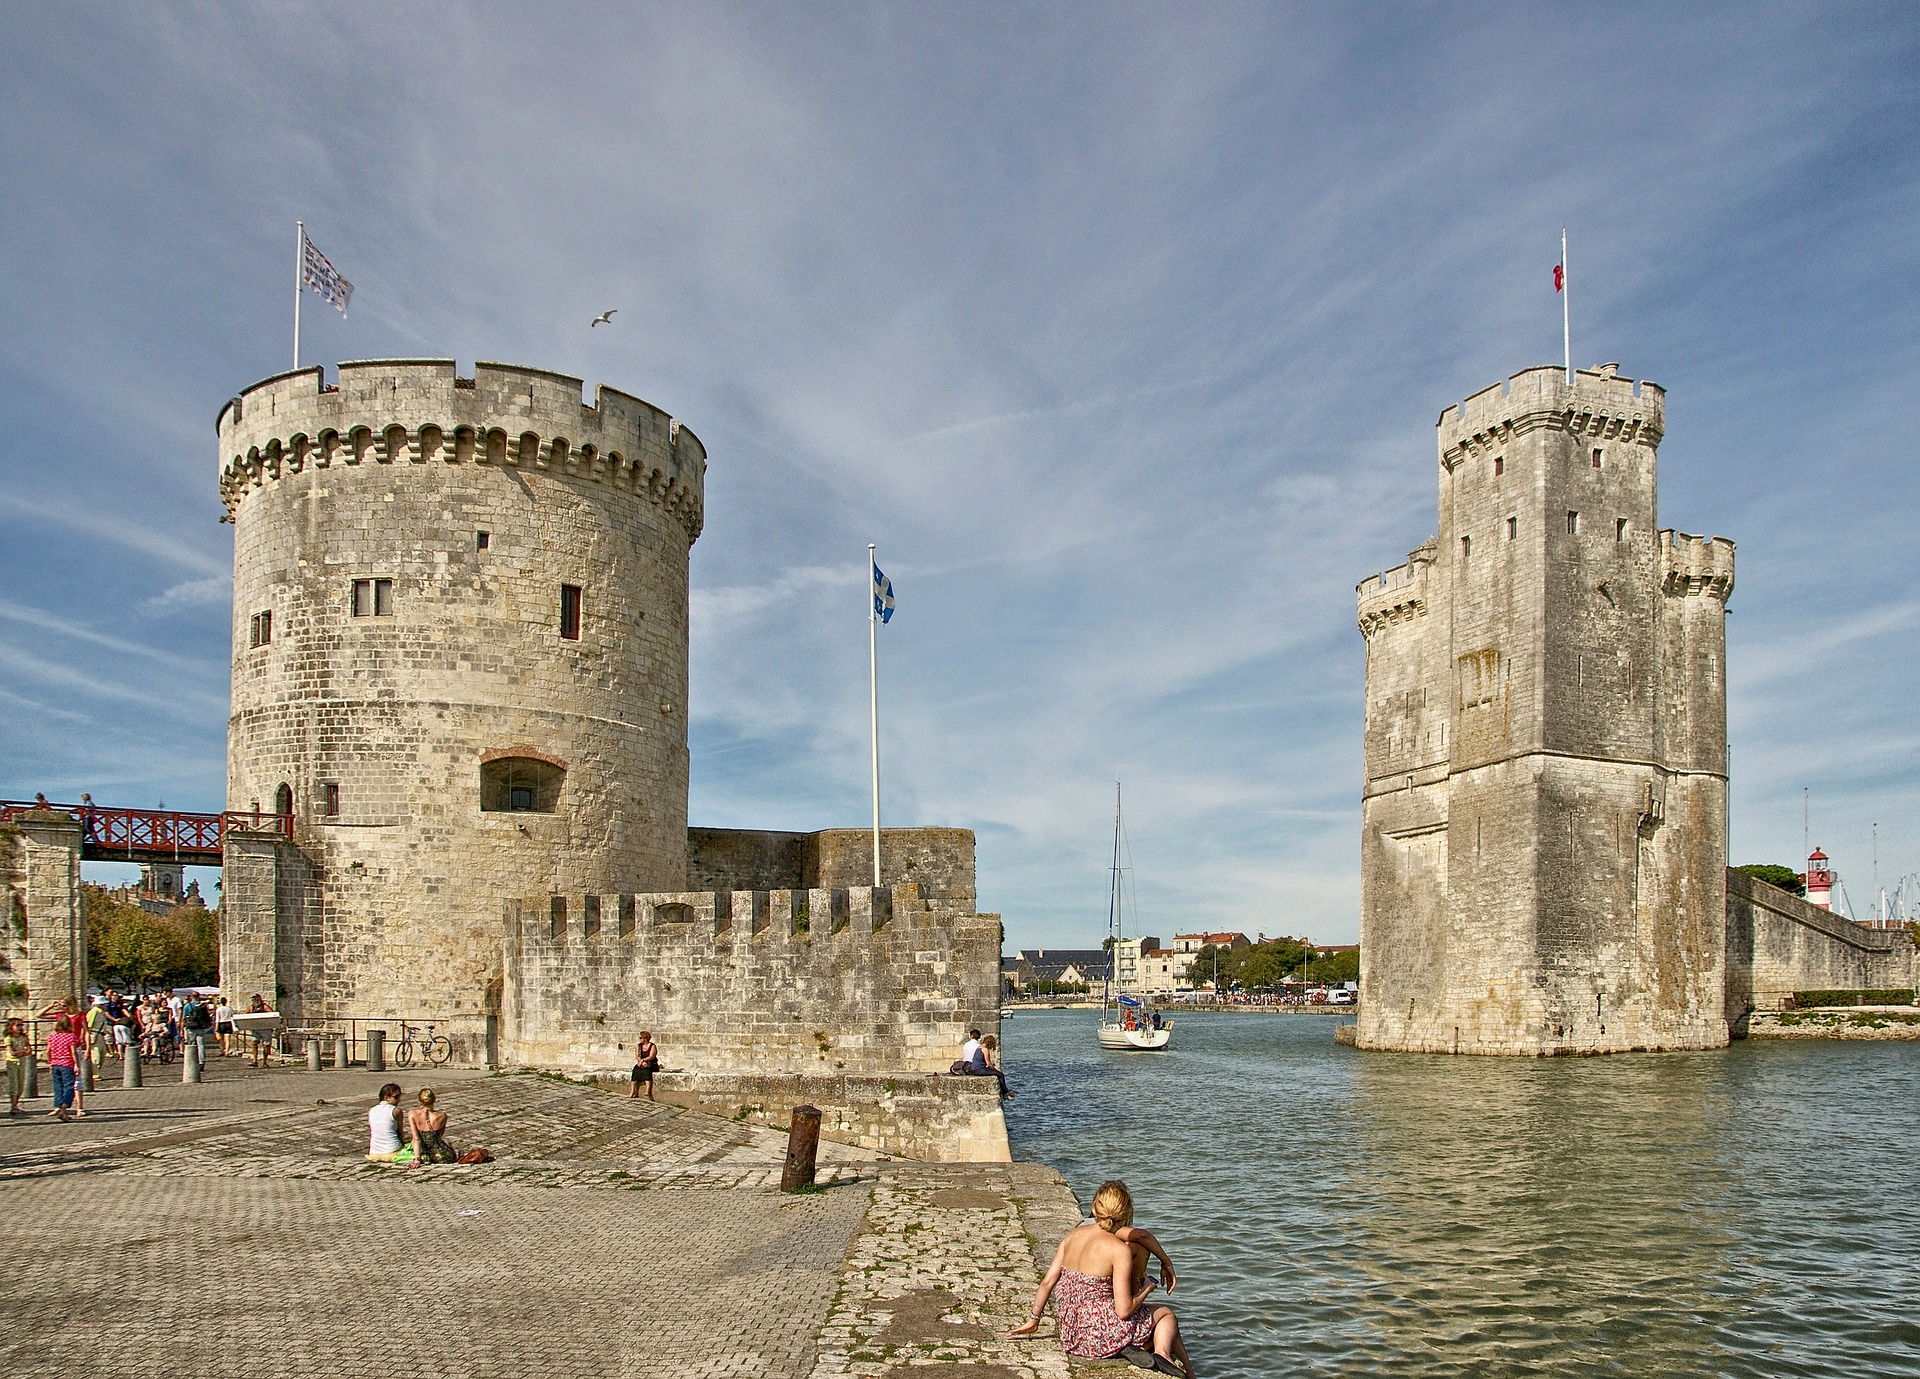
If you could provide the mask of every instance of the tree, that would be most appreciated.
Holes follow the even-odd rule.
[[[1790,867],[1774,864],[1747,864],[1733,868],[1736,871],[1795,895],[1805,896],[1805,886],[1802,875]]]
[[[85,886],[89,968],[102,979],[139,987],[205,984],[218,978],[217,921],[212,913],[197,904],[179,905],[164,915],[153,915],[139,906],[114,900],[101,887]]]

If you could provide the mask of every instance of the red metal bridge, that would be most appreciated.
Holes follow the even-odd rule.
[[[21,812],[50,811],[67,815],[83,825],[82,860],[221,866],[224,837],[228,828],[279,833],[290,841],[293,835],[293,816],[239,811],[209,813],[123,808],[99,805],[87,800],[78,805],[50,803],[40,796],[33,801],[0,801],[0,826],[12,822]]]

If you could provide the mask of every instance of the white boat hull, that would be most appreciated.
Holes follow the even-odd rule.
[[[1157,1030],[1152,1028],[1128,1030],[1117,1024],[1103,1023],[1098,1032],[1100,1048],[1117,1051],[1157,1051],[1166,1049],[1170,1041],[1172,1026],[1168,1024]]]

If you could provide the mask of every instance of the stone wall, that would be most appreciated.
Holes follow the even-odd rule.
[[[1871,930],[1766,883],[1731,869],[1727,874],[1726,944],[1728,955],[1726,1018],[1740,1032],[1751,1011],[1779,1011],[1787,997],[1797,990],[1903,989],[1920,986],[1920,955],[1908,930]]]
[[[14,825],[16,857],[13,867],[23,911],[25,960],[23,981],[29,989],[28,1000],[35,1011],[64,998],[83,1000],[88,982],[87,945],[80,867],[83,828],[79,820],[63,812],[35,810],[16,815]]]
[[[822,1138],[912,1159],[939,1162],[1010,1162],[1011,1153],[995,1080],[939,1074],[753,1074],[665,1073],[656,1082],[656,1097],[663,1102],[784,1130],[790,1126],[793,1108],[809,1104],[822,1111]],[[625,1074],[600,1079],[611,1087],[623,1090]]]
[[[1000,920],[947,902],[928,900],[910,885],[881,888],[542,896],[509,904],[500,1026],[502,1059],[512,1064],[586,1071],[627,1068],[640,1028],[652,1029],[669,1067],[700,1073],[894,1074],[944,1071],[956,1057],[969,1026],[997,1030]]]
[[[1724,1045],[1724,603],[1732,588],[1733,544],[1661,532],[1655,525],[1656,451],[1664,432],[1664,392],[1620,377],[1610,368],[1567,376],[1557,368],[1528,369],[1442,413],[1437,427],[1438,533],[1402,566],[1359,584],[1356,615],[1367,645],[1362,862],[1362,1000],[1356,1039],[1361,1048],[1514,1054],[1582,1053]]]
[[[687,888],[695,890],[772,890],[863,887],[872,884],[872,831],[842,828],[809,833],[696,828],[688,830]],[[881,833],[881,884],[914,884],[923,898],[971,902],[976,899],[974,837],[970,830],[938,828],[883,829]]]
[[[501,877],[538,877],[542,890],[676,889],[686,884],[688,550],[701,528],[705,455],[694,434],[656,407],[603,386],[586,405],[578,378],[488,363],[463,380],[447,360],[344,363],[331,389],[317,367],[261,381],[226,406],[218,419],[221,496],[236,527],[228,794],[235,809],[273,808],[282,788],[290,795],[311,896],[276,901],[282,925],[272,979],[308,1021],[357,1015],[476,1020],[499,967]],[[575,637],[562,627],[562,585],[582,590]],[[526,810],[509,809],[513,779],[533,783]]]
[[[0,988],[26,987],[29,963],[26,902],[27,888],[26,844],[18,829],[10,825],[0,825]],[[0,1011],[13,1013],[26,1009],[27,996],[19,995],[0,999]]]

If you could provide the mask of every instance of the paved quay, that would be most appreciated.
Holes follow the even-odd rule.
[[[1036,1379],[1069,1375],[1049,1321],[1037,1338],[1000,1338],[1024,1313],[1041,1263],[1079,1213],[1059,1176],[1037,1165],[922,1165],[823,1142],[818,1192],[779,1194],[785,1134],[531,1074],[255,1071],[216,1059],[199,1087],[159,1081],[142,1091],[97,1090],[82,1122],[0,1118],[0,1286],[7,1301],[0,1337],[0,1372],[25,1375],[232,1373],[250,1376],[552,1376],[790,1376],[794,1379]],[[365,1111],[387,1079],[437,1089],[455,1147],[484,1144],[495,1163],[410,1169],[364,1163]]]

